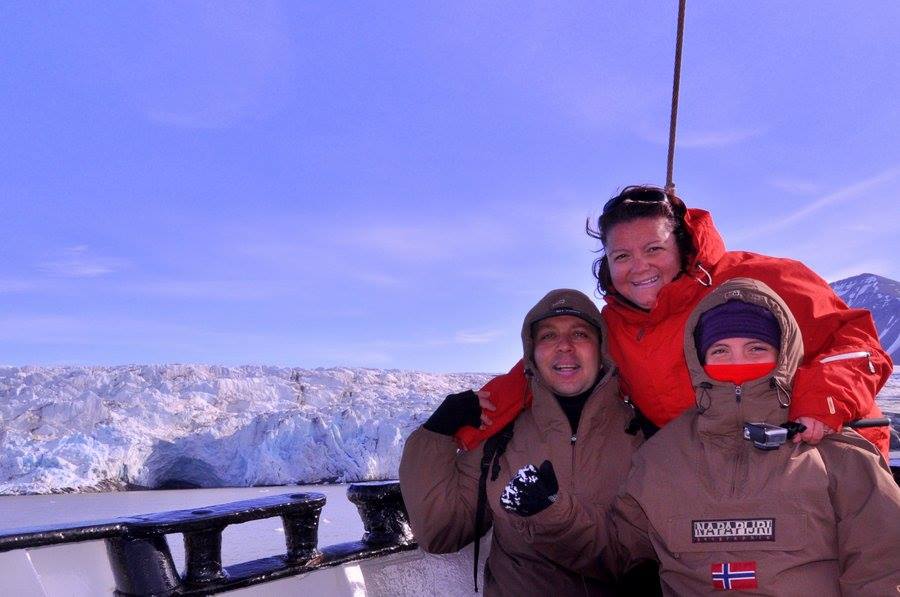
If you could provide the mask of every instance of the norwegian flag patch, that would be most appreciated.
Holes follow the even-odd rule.
[[[755,560],[747,562],[722,562],[711,564],[711,574],[713,586],[716,590],[730,590],[755,589],[758,587],[757,580],[757,569]]]

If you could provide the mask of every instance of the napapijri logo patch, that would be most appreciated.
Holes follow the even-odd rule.
[[[692,543],[729,542],[775,541],[774,527],[775,519],[769,518],[757,518],[755,519],[730,519],[708,520],[692,520]]]

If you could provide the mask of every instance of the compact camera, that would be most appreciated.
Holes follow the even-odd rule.
[[[743,438],[752,441],[755,447],[764,450],[773,450],[778,448],[788,440],[788,429],[784,427],[763,423],[745,423],[743,429]]]

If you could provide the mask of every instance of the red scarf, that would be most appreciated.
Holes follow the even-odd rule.
[[[776,363],[770,363],[725,364],[709,364],[704,366],[704,369],[710,378],[719,381],[725,381],[740,385],[748,381],[760,378],[768,374],[774,370]]]

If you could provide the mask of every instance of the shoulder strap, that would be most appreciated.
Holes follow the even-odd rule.
[[[489,468],[491,472],[491,481],[496,480],[500,471],[499,458],[504,453],[513,434],[515,421],[512,421],[497,434],[489,438],[485,441],[483,454],[480,465],[480,472],[475,517],[475,536],[473,574],[475,589],[478,593],[478,566],[480,550],[480,542],[484,532],[482,528],[487,504],[486,487],[487,478]]]

